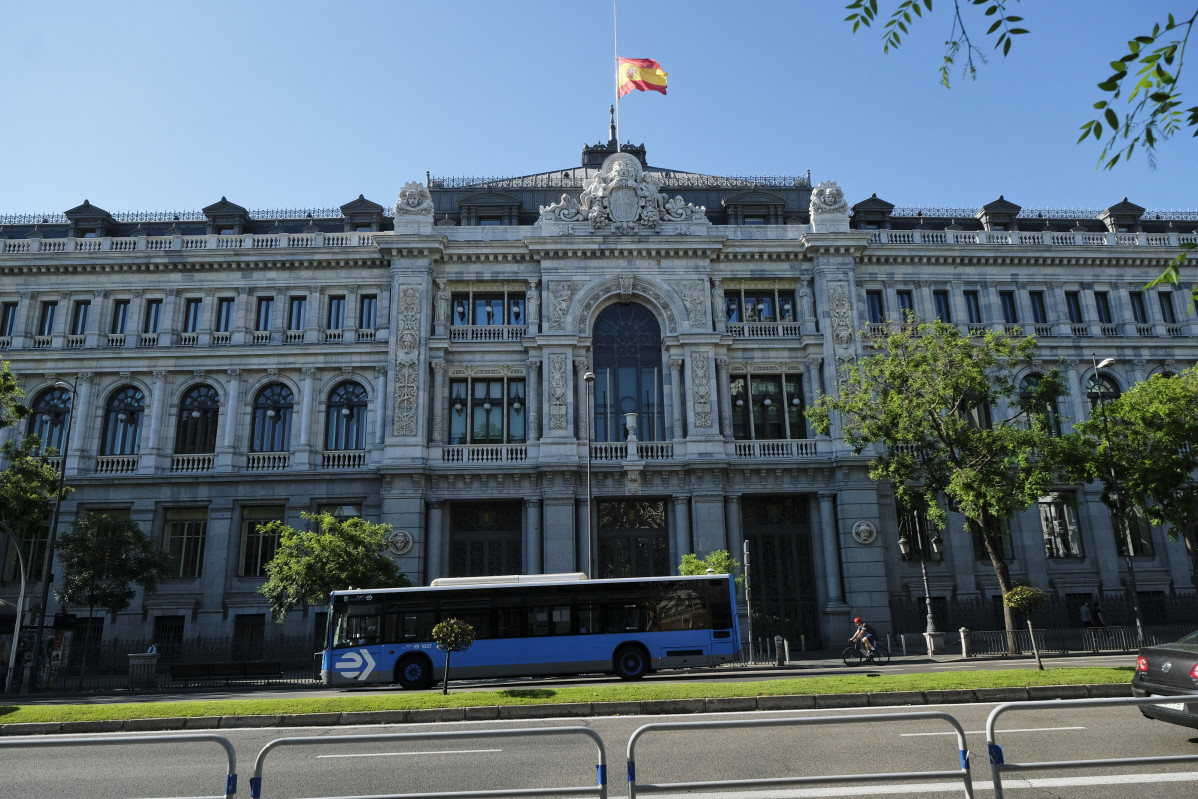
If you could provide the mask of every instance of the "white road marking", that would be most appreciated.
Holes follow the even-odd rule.
[[[497,748],[495,749],[477,749],[426,751],[402,752],[358,753],[323,755],[318,755],[317,758],[343,758],[366,757],[401,756],[439,755],[452,754],[496,753],[504,751]]]
[[[1004,734],[1010,733],[1050,731],[1079,730],[1087,729],[1083,726],[1059,726],[1061,727],[1038,728],[1006,729],[997,730]],[[908,733],[900,733],[898,737],[910,737],[956,735],[956,731],[938,731],[936,732]],[[986,730],[979,730],[977,731],[965,731],[965,735],[984,735]]]

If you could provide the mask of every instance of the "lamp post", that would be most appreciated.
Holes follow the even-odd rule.
[[[591,456],[592,428],[594,421],[594,398],[593,394],[595,377],[594,372],[588,371],[584,374],[584,380],[586,384],[587,406],[586,437],[586,475],[587,495],[585,537],[587,550],[586,563],[588,577],[595,577],[595,571],[593,562],[594,554],[591,525],[592,507]]]
[[[35,652],[40,653],[43,642],[46,615],[52,578],[52,567],[56,544],[61,505],[65,490],[65,472],[69,453],[70,437],[77,408],[77,389],[75,383],[59,380],[54,383],[55,388],[70,390],[71,403],[68,412],[68,416],[61,454],[58,484],[55,498],[43,571],[43,581],[40,599],[41,606],[38,613],[37,636],[35,642]]]
[[[27,580],[27,571],[20,540],[6,524],[0,521],[0,532],[4,533],[9,537],[16,552],[20,571],[20,590],[15,610],[15,620],[4,687],[6,693],[12,690],[12,684],[16,666],[16,657],[19,643]]]
[[[916,544],[919,549],[921,570],[924,589],[926,614],[926,634],[939,634],[934,617],[930,592],[930,585],[926,565],[926,555],[923,531],[919,513],[911,510],[909,521],[907,519],[908,535],[900,535],[899,546],[902,555],[906,557],[910,554],[911,544],[909,531],[912,526],[915,532]],[[939,535],[932,537],[929,543],[934,554],[939,555],[942,550],[942,541]]]
[[[1107,413],[1105,409],[1106,399],[1103,393],[1096,391],[1091,394],[1091,398],[1099,404],[1102,417],[1103,436],[1107,451],[1107,458],[1112,490],[1116,532],[1124,541],[1124,557],[1128,578],[1128,589],[1130,593],[1136,628],[1138,645],[1142,647],[1144,641],[1142,620],[1138,599],[1138,591],[1132,558],[1130,537],[1121,499],[1121,489],[1118,479],[1110,437]],[[1098,371],[1115,363],[1115,358],[1105,358],[1101,362],[1097,361],[1096,355],[1092,352],[1092,360],[1094,371],[1093,380],[1097,389]]]

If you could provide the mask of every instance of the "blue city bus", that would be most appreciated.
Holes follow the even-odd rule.
[[[741,652],[734,579],[727,575],[590,580],[580,575],[527,575],[434,581],[431,587],[333,591],[325,651],[317,654],[321,682],[326,685],[397,684],[407,689],[425,689],[443,677],[446,657],[430,636],[435,623],[457,617],[473,625],[477,639],[468,650],[452,654],[452,676],[459,679],[595,673],[612,673],[628,681],[660,669],[711,665],[739,660]]]

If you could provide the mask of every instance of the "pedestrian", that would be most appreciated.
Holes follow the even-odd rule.
[[[1100,604],[1096,601],[1092,609],[1093,621],[1094,626],[1105,630],[1106,625],[1105,622]]]
[[[156,642],[152,642],[149,646],[147,650],[147,654],[157,654],[158,650]]]
[[[1088,602],[1083,602],[1079,608],[1079,612],[1082,625],[1087,628],[1094,627],[1093,622],[1092,613]]]

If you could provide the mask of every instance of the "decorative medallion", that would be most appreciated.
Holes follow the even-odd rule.
[[[862,520],[855,523],[852,529],[853,538],[859,543],[863,545],[868,545],[873,543],[877,537],[877,531],[875,526],[869,521]]]
[[[414,544],[413,536],[409,532],[402,530],[395,530],[388,534],[385,538],[389,551],[398,556],[406,555],[412,548]]]

